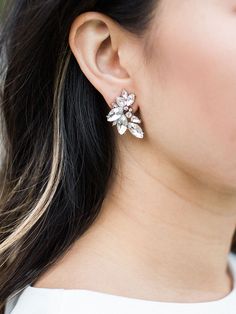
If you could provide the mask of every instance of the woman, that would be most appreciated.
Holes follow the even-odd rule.
[[[0,230],[0,295],[2,313],[24,314],[61,313],[75,314],[128,313],[201,313],[234,314],[236,307],[236,259],[235,252],[236,194],[236,57],[236,5],[235,1],[209,0],[200,1],[190,0],[115,0],[111,1],[93,0],[32,0],[10,1],[4,11],[1,41],[2,81],[2,111],[5,154],[2,172],[2,184]]]

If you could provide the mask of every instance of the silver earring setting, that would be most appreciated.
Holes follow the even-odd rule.
[[[107,121],[112,122],[112,126],[117,126],[117,131],[118,129],[119,134],[123,135],[126,131],[128,129],[132,135],[133,135],[138,138],[142,138],[144,137],[144,133],[142,129],[139,125],[142,121],[136,116],[132,114],[133,110],[132,106],[135,101],[136,97],[134,93],[130,93],[130,94],[124,89],[123,89],[120,96],[116,97],[116,102],[112,102],[112,108],[106,117],[107,117]],[[127,120],[130,119],[130,121]]]

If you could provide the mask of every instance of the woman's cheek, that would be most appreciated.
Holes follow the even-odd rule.
[[[172,145],[172,149],[177,153],[181,154],[181,158],[185,156],[187,160],[191,156],[192,160],[204,168],[204,164],[212,172],[218,172],[219,175],[236,182],[236,57],[236,21],[218,13],[208,13],[207,17],[204,12],[199,12],[194,15],[186,14],[182,11],[182,16],[176,15],[164,20],[164,25],[162,24],[162,31],[157,33],[153,47],[154,55],[158,56],[150,69],[153,80],[158,77],[162,79],[160,86],[155,88],[163,88],[161,110],[158,117],[163,120],[157,128],[157,132],[161,132],[163,141],[166,140],[167,145]],[[169,125],[167,130],[164,124]],[[173,23],[168,23],[169,19]],[[157,74],[159,70],[163,71]]]

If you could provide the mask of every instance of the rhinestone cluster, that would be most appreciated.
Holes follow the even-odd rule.
[[[107,121],[112,122],[113,127],[115,124],[119,133],[119,134],[123,135],[126,131],[128,129],[132,135],[133,135],[138,138],[142,138],[144,137],[144,133],[142,129],[139,125],[142,121],[136,116],[132,114],[133,110],[132,106],[134,102],[136,97],[134,93],[130,93],[130,94],[124,89],[123,89],[120,96],[116,97],[116,102],[112,102],[112,108],[106,117],[107,117]],[[130,121],[127,120],[130,119]]]

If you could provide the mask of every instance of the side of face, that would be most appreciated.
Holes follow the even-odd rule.
[[[142,114],[146,133],[157,154],[162,151],[179,165],[198,177],[227,189],[236,189],[236,2],[232,0],[162,0],[162,10],[153,22],[149,35],[151,53],[151,57],[147,64],[140,67],[136,73],[136,80],[140,82],[139,91]]]

